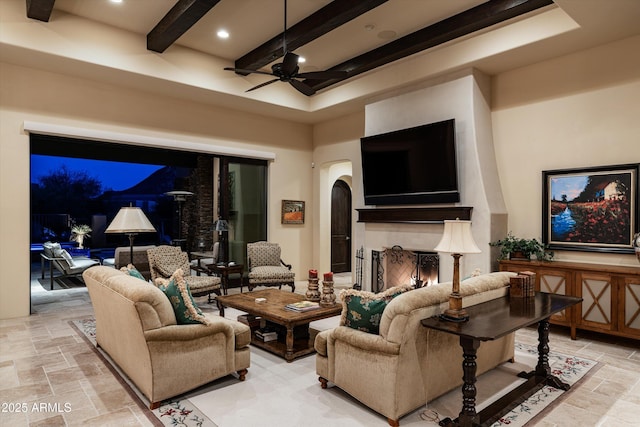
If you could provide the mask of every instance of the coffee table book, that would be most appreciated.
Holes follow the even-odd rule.
[[[305,301],[301,301],[299,302],[292,303],[285,305],[285,309],[292,311],[300,312],[304,312],[320,308],[319,302]]]

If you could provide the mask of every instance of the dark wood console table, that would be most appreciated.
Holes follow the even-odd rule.
[[[548,385],[565,390],[569,390],[569,385],[552,375],[548,362],[549,345],[548,338],[550,316],[581,302],[582,298],[538,292],[535,297],[518,299],[511,304],[509,296],[492,300],[466,308],[469,315],[469,321],[459,323],[442,320],[435,316],[421,321],[423,326],[459,336],[464,358],[463,363],[462,409],[457,420],[445,419],[440,422],[440,426],[458,426],[462,427],[489,426],[544,386]],[[478,413],[475,406],[476,390],[476,375],[477,367],[476,360],[477,350],[482,342],[497,339],[535,323],[538,323],[538,361],[534,370],[528,373],[523,372],[518,375],[528,380]]]

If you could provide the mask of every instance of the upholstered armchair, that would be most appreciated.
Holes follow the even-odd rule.
[[[157,279],[169,279],[177,269],[181,268],[184,274],[184,278],[193,296],[208,296],[208,301],[211,302],[211,292],[220,295],[221,281],[219,277],[209,276],[199,276],[191,275],[191,267],[187,253],[183,251],[180,247],[175,246],[161,245],[147,250],[150,271],[152,282],[157,285]]]
[[[250,291],[259,286],[278,286],[280,290],[283,285],[290,286],[293,293],[295,290],[295,275],[291,270],[291,265],[284,263],[281,258],[281,249],[279,244],[262,241],[247,244],[247,254],[249,286]]]

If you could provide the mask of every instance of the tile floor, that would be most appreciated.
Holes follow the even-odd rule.
[[[47,292],[34,280],[32,284],[32,316],[0,321],[0,426],[65,426],[69,425],[98,426],[150,426],[150,422],[109,371],[68,324],[68,320],[92,316],[92,308],[85,288]],[[596,373],[535,425],[541,427],[566,426],[640,426],[640,341],[626,340],[594,334],[580,333],[577,341],[570,340],[565,329],[553,328],[550,338],[552,349],[597,360],[603,365]],[[518,333],[517,340],[535,345],[537,333],[531,328]]]

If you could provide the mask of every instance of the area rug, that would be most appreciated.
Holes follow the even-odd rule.
[[[67,277],[54,277],[54,286],[53,290],[67,289],[81,287],[87,287],[81,277],[73,277],[75,276]],[[38,281],[43,288],[48,291],[51,291],[50,278],[46,277],[43,279],[38,277]]]
[[[251,365],[246,381],[241,382],[232,376],[225,377],[184,395],[163,403],[161,407],[153,411],[148,409],[148,402],[127,378],[95,344],[95,321],[91,319],[70,321],[76,330],[94,350],[142,408],[154,425],[162,426],[237,427],[258,426],[262,427],[279,426],[354,426],[387,425],[386,419],[360,403],[337,387],[321,388],[315,373],[315,359],[313,355],[297,359],[291,363],[255,347],[251,347]],[[554,375],[573,386],[567,393],[552,387],[545,387],[506,415],[492,426],[521,427],[532,421],[547,408],[555,405],[579,386],[579,382],[596,370],[597,362],[579,357],[560,354],[552,351],[549,355],[549,361]],[[514,375],[522,370],[531,370],[537,359],[537,348],[516,342],[516,363],[507,363],[479,377],[478,382],[477,407],[478,411],[507,391],[518,386],[523,380]],[[431,402],[427,405],[401,418],[401,426],[436,426],[438,421],[447,417],[455,418],[460,410],[462,393],[457,389]]]

